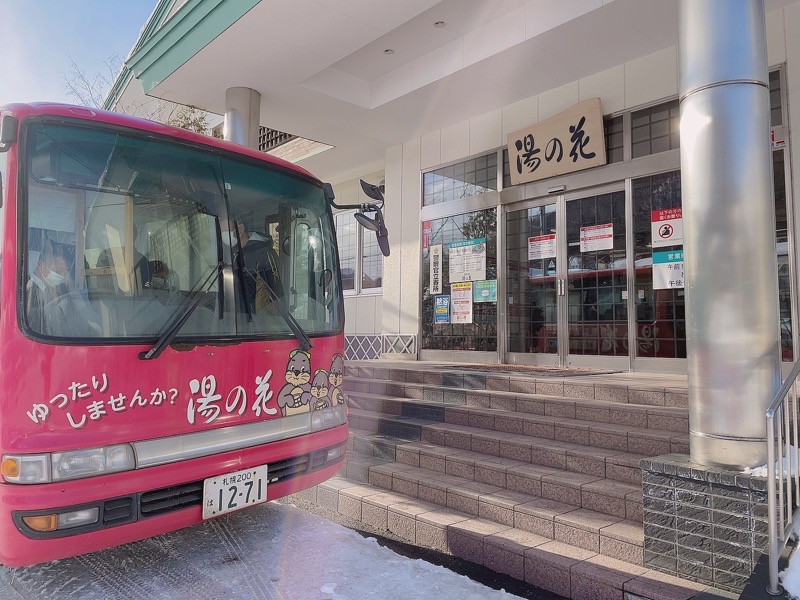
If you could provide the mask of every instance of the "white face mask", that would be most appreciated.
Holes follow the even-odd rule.
[[[150,287],[154,289],[161,289],[165,287],[166,280],[164,278],[153,276],[150,282]]]
[[[61,275],[54,271],[50,271],[45,278],[45,282],[52,287],[56,287],[60,285],[65,283],[65,278]]]
[[[225,245],[235,247],[238,243],[238,237],[232,232],[227,233],[223,232],[222,236],[222,240]]]

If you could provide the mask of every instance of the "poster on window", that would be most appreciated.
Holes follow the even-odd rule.
[[[446,324],[450,322],[450,295],[438,295],[434,297],[434,324]]]
[[[613,249],[613,223],[604,224],[589,226],[580,227],[580,253]]]
[[[679,245],[683,245],[682,208],[677,208],[654,210],[651,213],[651,221],[652,247],[662,247]]]
[[[653,289],[679,289],[684,288],[684,255],[683,250],[678,250],[674,251],[653,251],[652,264]]]
[[[460,282],[486,280],[486,238],[478,238],[476,239],[450,243],[448,247],[449,253],[449,282]]]
[[[441,294],[442,290],[442,244],[430,246],[430,278],[429,285],[431,294]]]
[[[533,260],[549,258],[556,258],[556,234],[550,234],[548,235],[536,236],[528,238],[528,260]]]
[[[477,281],[473,282],[473,303],[482,303],[497,302],[497,280],[485,280],[483,281]]]
[[[432,229],[432,221],[424,221],[422,224],[422,246],[423,250],[428,248],[429,246]]]
[[[472,282],[451,283],[451,323],[456,324],[471,324],[473,321],[473,311]]]

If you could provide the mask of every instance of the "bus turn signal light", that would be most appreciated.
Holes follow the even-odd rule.
[[[4,478],[14,478],[19,477],[20,470],[18,461],[13,458],[5,458],[0,466],[0,472]]]
[[[58,514],[49,514],[51,515],[25,516],[22,519],[26,525],[35,531],[40,532],[51,532],[56,530],[58,525]]]

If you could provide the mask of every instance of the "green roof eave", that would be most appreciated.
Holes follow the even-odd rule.
[[[148,39],[155,33],[168,14],[174,4],[178,0],[160,0],[140,32],[140,34],[134,46],[129,53],[129,56],[133,55],[144,43]],[[107,94],[103,103],[102,108],[109,110],[114,110],[119,99],[132,77],[132,73],[127,64],[123,63],[120,71]]]
[[[145,94],[147,94],[256,5],[261,0],[191,0],[183,6],[151,37],[132,53],[126,62],[127,66],[141,83]]]

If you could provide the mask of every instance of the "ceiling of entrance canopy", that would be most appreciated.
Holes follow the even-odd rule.
[[[262,0],[155,86],[149,93],[224,115],[226,88],[247,86],[261,93],[261,125],[335,146],[300,163],[324,178],[336,178],[349,171],[382,162],[386,149],[434,130],[496,111],[507,105],[677,45],[678,0],[413,0],[391,1],[361,0]],[[787,0],[766,0],[768,12],[792,3]]]

